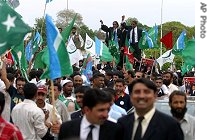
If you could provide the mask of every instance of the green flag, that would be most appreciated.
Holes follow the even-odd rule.
[[[4,2],[2,1],[0,1],[0,55],[6,52],[6,50],[12,49],[11,48],[12,46],[16,46],[20,44],[23,40],[26,34],[31,31],[31,28],[22,21],[20,15]]]
[[[129,48],[129,50],[132,54],[134,51],[133,47],[130,46],[130,45],[127,37],[126,35],[125,46],[125,47]]]
[[[142,36],[139,41],[138,45],[140,49],[149,49],[158,48],[157,41],[158,32],[158,28],[156,25],[152,28],[147,32],[148,31],[142,31]]]
[[[182,58],[184,62],[184,65],[182,67],[182,75],[183,75],[187,72],[191,70],[195,65],[195,41],[194,39],[190,39],[192,40],[188,40],[186,43],[186,46],[184,50],[182,52]]]
[[[73,70],[65,44],[61,35],[59,31],[53,22],[51,16],[47,15],[46,16],[46,29],[48,50],[49,54],[49,58],[48,62],[50,62],[47,68],[48,68],[43,74],[40,79],[47,78],[53,79],[59,76],[68,76],[72,74],[73,72]],[[55,62],[54,59],[54,58],[56,58]]]
[[[36,55],[34,62],[34,68],[39,68],[44,69],[48,66],[46,65],[49,65],[49,54],[46,46],[45,48]]]
[[[21,71],[22,76],[26,78],[27,81],[29,81],[28,79],[27,70],[28,66],[24,51],[24,44],[22,40],[22,43],[19,45],[12,48],[11,52],[13,55],[15,59],[15,60],[19,67]]]
[[[125,62],[125,66],[126,70],[133,70],[133,66],[130,62],[127,55],[124,57],[126,58]]]
[[[61,36],[62,36],[64,42],[67,42],[70,34],[75,22],[77,15],[76,13],[73,19],[67,27],[61,32]]]
[[[172,52],[173,54],[178,55],[182,55],[182,51],[185,49],[186,43],[186,31],[185,30],[183,31],[182,32],[177,39],[177,40],[173,47]]]
[[[116,42],[113,40],[109,40],[109,50],[111,54],[114,58],[116,64],[118,64],[120,60],[120,53],[118,48],[117,47],[118,43],[117,45]]]
[[[100,57],[101,62],[102,61],[109,62],[113,61],[113,57],[110,52],[107,46],[103,43],[102,50],[102,55]]]

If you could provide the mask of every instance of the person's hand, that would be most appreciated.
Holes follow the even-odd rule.
[[[125,17],[125,15],[122,16],[122,21],[124,21]]]
[[[49,111],[45,109],[43,109],[43,111],[45,115],[45,120],[47,120],[49,116]]]
[[[100,20],[101,24],[103,24],[103,22],[104,21]]]
[[[53,134],[58,134],[60,129],[61,124],[57,121],[56,122],[52,124],[51,128],[51,132],[55,133]]]

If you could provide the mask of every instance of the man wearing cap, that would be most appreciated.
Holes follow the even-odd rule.
[[[38,107],[42,109],[45,115],[45,119],[46,121],[45,125],[49,128],[51,128],[52,125],[57,123],[61,124],[62,122],[61,118],[56,109],[55,107],[53,111],[53,107],[52,105],[46,102],[46,97],[48,93],[47,87],[45,85],[41,85],[39,86],[38,87],[36,99],[36,103]],[[53,133],[52,135],[54,135]]]
[[[62,79],[61,84],[63,91],[59,96],[58,99],[62,101],[67,107],[69,112],[71,112],[75,111],[75,105],[74,101],[77,100],[72,96],[73,86],[73,82],[71,80],[65,79],[67,80],[63,80]]]
[[[37,106],[35,102],[37,94],[37,86],[33,83],[26,83],[23,88],[25,98],[24,101],[18,104],[13,108],[11,116],[14,123],[19,129],[21,132],[25,140],[41,140],[41,139],[46,137],[48,133],[48,129],[46,126],[46,121],[45,116],[42,110],[38,107]]]

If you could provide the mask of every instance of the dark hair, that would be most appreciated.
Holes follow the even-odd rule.
[[[98,72],[94,74],[92,78],[93,80],[97,78],[101,77],[105,78],[104,74],[103,74],[99,72]]]
[[[26,78],[25,78],[21,76],[19,77],[16,78],[16,85],[18,80],[19,81],[27,82]]]
[[[130,85],[128,85],[128,89],[130,94],[132,93],[134,85],[139,84],[137,83],[142,83],[143,84],[150,89],[152,89],[154,92],[155,94],[157,91],[157,87],[154,82],[146,78],[143,78],[139,79],[134,79],[136,80],[132,81]]]
[[[175,90],[170,94],[169,99],[169,103],[172,103],[172,98],[176,95],[184,96],[185,100],[186,103],[187,101],[187,97],[185,93],[181,91],[177,90]]]
[[[86,91],[90,89],[90,87],[88,86],[79,86],[75,88],[74,92],[75,94],[80,93],[86,94],[85,93]]]
[[[35,96],[37,92],[37,88],[38,89],[36,85],[33,83],[26,83],[23,88],[25,99],[33,99]]]
[[[132,78],[136,77],[135,76],[135,72],[132,70],[128,70],[127,73],[131,75]]]
[[[33,80],[31,79],[36,78],[36,69],[32,69],[29,73],[29,80]]]
[[[172,79],[174,77],[173,72],[169,71],[167,71],[163,73],[163,75],[167,74],[171,74],[170,75]]]
[[[39,78],[40,78],[43,73],[43,70],[42,69],[38,69],[36,72],[36,77]]]
[[[58,89],[58,91],[61,91],[62,89],[61,84],[59,83],[54,82],[54,87],[55,85]]]
[[[4,94],[0,91],[0,108],[1,106],[0,111],[0,115],[1,115],[4,109],[5,103],[5,98]]]
[[[113,24],[114,22],[117,26],[118,28],[119,26],[119,25],[117,21],[113,21]]]
[[[71,28],[75,30],[76,30],[78,29],[74,26],[74,27]]]
[[[125,85],[125,80],[121,78],[119,78],[115,81],[115,85],[117,83],[123,83],[121,84]]]
[[[113,76],[113,72],[110,70],[106,70],[105,72],[107,73],[104,73],[108,76],[114,77]]]
[[[97,88],[92,88],[88,90],[87,90],[85,94],[84,93],[83,102],[83,107],[87,106],[87,107],[91,109],[97,105],[97,104],[102,103],[108,103],[112,101],[112,96]]]
[[[144,72],[140,70],[136,70],[135,73],[140,72],[138,73],[142,73],[142,78],[145,78],[145,73]]]
[[[7,78],[10,82],[14,81],[15,76],[13,76],[15,75],[11,73],[7,73]]]
[[[116,95],[116,90],[112,89],[114,88],[108,87],[107,88],[103,88],[103,92],[104,91],[109,94],[115,97]]]
[[[62,33],[63,29],[60,27],[57,28],[60,30],[61,30]]]
[[[162,80],[164,79],[160,76],[158,76],[154,78],[156,79],[154,80]]]

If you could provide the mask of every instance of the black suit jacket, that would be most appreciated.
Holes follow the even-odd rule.
[[[58,140],[81,140],[79,139],[80,135],[80,126],[82,118],[79,119],[72,120],[70,121],[64,122],[61,126],[58,138]],[[104,124],[100,125],[99,140],[121,140],[122,138],[122,130],[117,123],[114,123],[107,120],[107,121],[104,122]]]
[[[156,110],[154,115],[151,120],[145,133],[143,137],[143,140],[184,140],[184,136],[181,128],[179,123],[173,118],[161,112]],[[118,122],[122,127],[124,132],[123,133],[123,139],[121,140],[131,140],[133,131],[134,117],[134,113],[131,113],[119,119]]]
[[[105,41],[108,46],[108,41],[112,39],[112,37],[114,29],[113,27],[109,27],[105,25],[101,25],[101,29],[105,32],[106,32],[106,36]],[[120,44],[121,31],[118,27],[117,32],[118,44]]]
[[[83,117],[83,114],[81,108],[80,110],[78,110],[74,112],[70,115],[71,119],[71,120],[81,118]]]
[[[132,28],[133,30],[132,26],[126,26],[127,31],[127,35],[128,41],[130,39],[130,35]],[[138,42],[142,36],[142,29],[141,29],[137,27],[137,30]]]

